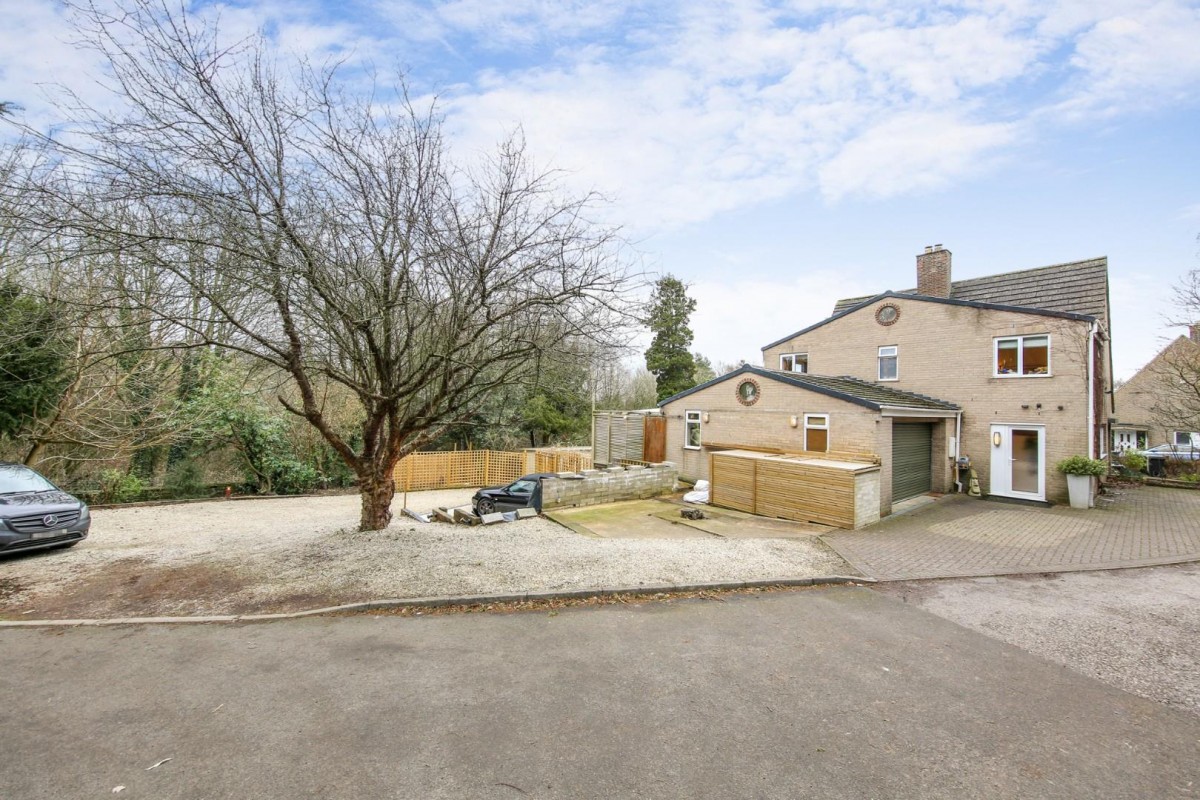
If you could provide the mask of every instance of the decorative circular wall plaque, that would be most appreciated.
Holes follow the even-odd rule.
[[[875,318],[878,324],[885,326],[889,326],[893,324],[898,320],[900,313],[899,308],[893,304],[889,303],[881,306],[875,311]]]
[[[748,406],[753,405],[759,398],[760,391],[758,383],[752,379],[744,379],[737,384],[736,391],[737,399],[742,404]]]

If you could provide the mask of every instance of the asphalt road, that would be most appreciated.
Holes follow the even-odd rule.
[[[948,798],[1188,798],[1200,795],[1200,718],[1132,695],[866,588],[841,587],[775,595],[504,615],[328,618],[256,625],[0,631],[0,797],[21,800],[109,797],[134,798]]]
[[[1125,690],[1200,715],[1200,563],[1146,568],[1021,576],[959,579],[879,584],[875,589]]]

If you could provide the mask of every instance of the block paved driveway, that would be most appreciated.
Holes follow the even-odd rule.
[[[1200,491],[1150,487],[1122,488],[1112,502],[1087,510],[1029,507],[952,494],[909,514],[896,516],[862,531],[841,531],[824,535],[822,539],[864,575],[881,580],[898,580],[1091,570],[1158,565],[1200,560]]]

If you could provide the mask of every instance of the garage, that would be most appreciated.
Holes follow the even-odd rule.
[[[894,422],[892,428],[892,501],[896,502],[932,491],[932,425],[928,423],[908,423]]]

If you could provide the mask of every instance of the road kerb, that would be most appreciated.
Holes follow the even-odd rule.
[[[539,592],[457,596],[381,599],[285,613],[234,615],[212,615],[181,617],[135,617],[100,619],[0,620],[0,628],[74,627],[105,627],[143,625],[261,623],[359,611],[404,608],[433,608],[619,596],[666,594],[703,591],[736,590],[775,587],[795,587],[875,583],[874,578],[836,575],[811,577],[722,582],[648,585]]]

